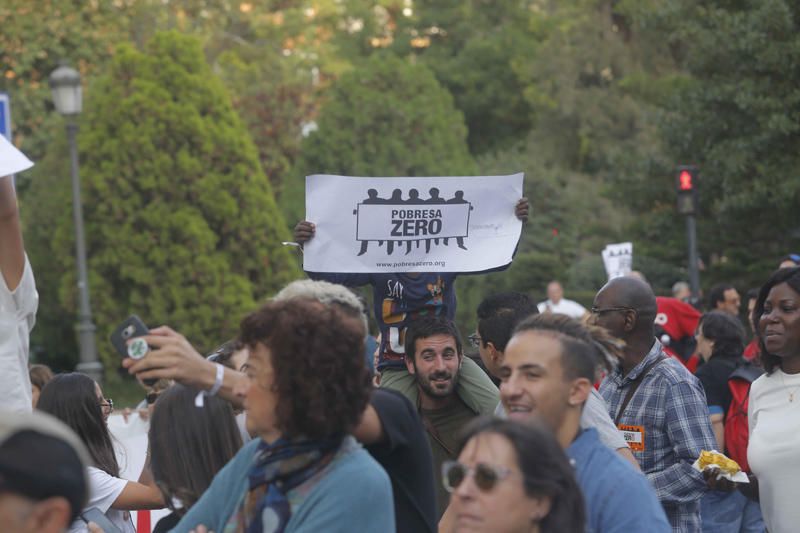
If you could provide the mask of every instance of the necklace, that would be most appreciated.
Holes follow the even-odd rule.
[[[790,393],[789,391],[789,402],[793,402],[795,394],[800,388],[800,386],[796,386]],[[783,370],[781,370],[781,375],[780,373],[782,383],[785,389],[786,387]]]

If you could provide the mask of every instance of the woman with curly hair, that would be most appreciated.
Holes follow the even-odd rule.
[[[337,309],[304,299],[270,302],[244,319],[241,325],[240,339],[249,348],[249,357],[244,369],[250,382],[245,399],[248,430],[257,437],[243,448],[215,478],[208,490],[184,517],[174,531],[189,531],[202,525],[213,531],[228,532],[356,531],[381,533],[394,531],[395,525],[391,487],[387,474],[350,435],[360,420],[369,399],[370,380],[362,355],[364,330],[361,322]]]
[[[800,518],[800,507],[796,503],[797,481],[800,477],[800,455],[796,452],[800,446],[800,267],[781,269],[775,272],[760,290],[753,313],[753,320],[757,327],[761,349],[761,358],[766,374],[754,381],[750,390],[748,419],[750,435],[748,450],[748,464],[758,481],[757,486],[762,512],[768,531],[778,533],[796,531]]]

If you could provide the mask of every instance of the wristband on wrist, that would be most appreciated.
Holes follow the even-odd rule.
[[[207,396],[215,396],[219,391],[223,385],[224,373],[224,366],[218,363],[214,363],[216,367],[216,372],[214,384],[212,386],[209,390],[199,392],[195,399],[195,407],[204,407],[204,398]]]
[[[212,387],[206,394],[208,396],[215,396],[221,388],[223,384],[224,374],[224,366],[219,363],[215,363],[216,369],[215,381]]]

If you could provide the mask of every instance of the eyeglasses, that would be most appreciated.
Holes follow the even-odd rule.
[[[480,336],[476,333],[468,336],[467,338],[473,348],[480,348],[482,340]]]
[[[114,411],[113,410],[114,408],[113,404],[113,400],[111,398],[107,398],[105,399],[99,403],[100,406],[104,411],[107,410],[109,414]]]
[[[444,488],[449,492],[453,493],[468,476],[472,476],[477,487],[483,492],[488,492],[492,490],[499,481],[504,479],[511,474],[511,470],[504,468],[490,465],[483,463],[479,463],[473,468],[462,464],[456,461],[447,461],[442,464],[442,475]]]
[[[147,405],[151,405],[155,403],[158,398],[160,394],[159,392],[148,392],[145,397]]]
[[[597,315],[602,314],[607,312],[622,311],[629,311],[638,312],[634,308],[622,306],[616,307],[599,308],[592,306],[591,309],[591,314],[595,314]]]

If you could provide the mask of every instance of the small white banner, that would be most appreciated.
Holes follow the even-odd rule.
[[[31,161],[8,140],[4,136],[0,135],[0,178],[6,177],[25,170],[33,166],[33,162]]]
[[[608,244],[602,252],[603,261],[609,280],[629,274],[632,270],[633,246],[631,242],[624,242],[626,243]]]
[[[306,177],[306,219],[316,224],[316,235],[304,247],[304,269],[313,272],[363,273],[378,272],[465,272],[486,270],[508,264],[519,239],[522,225],[514,213],[517,201],[522,197],[523,173],[508,176],[401,178],[368,178],[327,175],[314,175]]]

